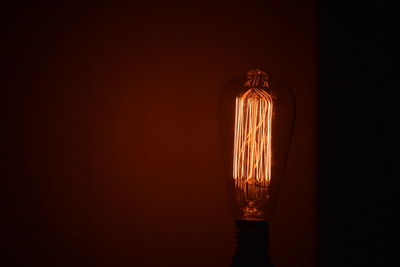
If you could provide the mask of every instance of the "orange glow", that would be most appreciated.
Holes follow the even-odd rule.
[[[235,180],[235,186],[241,189],[246,200],[255,200],[268,196],[268,189],[271,178],[271,160],[272,156],[271,141],[273,102],[271,95],[262,89],[256,88],[252,88],[236,98],[235,126],[234,145],[233,168],[233,177]]]

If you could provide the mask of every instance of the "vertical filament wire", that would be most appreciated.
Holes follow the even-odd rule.
[[[235,180],[235,185],[241,189],[246,200],[257,200],[265,195],[271,179],[271,161],[272,155],[271,138],[273,106],[272,97],[264,90],[255,88],[251,88],[242,95],[236,98],[235,123],[234,148],[233,165],[233,177]]]

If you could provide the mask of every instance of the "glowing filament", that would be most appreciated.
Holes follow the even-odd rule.
[[[272,97],[264,90],[255,88],[251,88],[243,94],[236,98],[235,127],[234,144],[233,169],[233,176],[236,186],[243,190],[246,199],[251,199],[256,200],[265,195],[271,179],[271,160],[272,156],[271,145],[271,128],[273,109],[273,104]]]

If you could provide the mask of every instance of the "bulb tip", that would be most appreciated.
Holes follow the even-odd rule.
[[[268,73],[258,68],[251,70],[248,72],[246,74],[248,80],[245,82],[245,86],[250,87],[255,87],[264,88],[269,87],[268,81],[269,77]]]
[[[256,68],[247,72],[246,75],[248,79],[252,79],[256,78],[262,80],[268,80],[269,78],[269,77],[268,73],[258,68]]]

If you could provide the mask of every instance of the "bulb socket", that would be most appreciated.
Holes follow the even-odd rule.
[[[232,261],[231,267],[240,267],[245,266],[249,267],[251,266],[256,267],[260,266],[267,267],[273,267],[268,254],[269,242],[269,225],[268,221],[237,220],[235,221],[236,227],[236,234],[235,238],[236,248]]]

